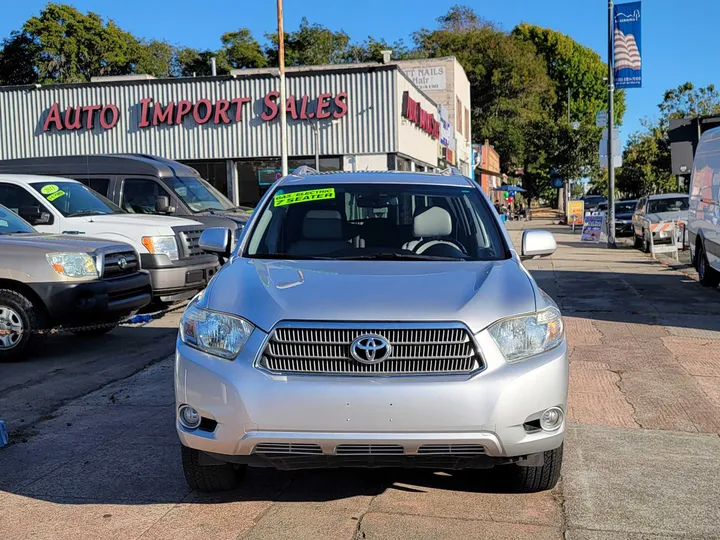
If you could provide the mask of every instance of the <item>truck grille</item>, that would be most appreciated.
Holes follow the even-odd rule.
[[[399,328],[394,325],[391,329],[368,325],[361,327],[343,328],[295,327],[278,327],[271,336],[260,360],[260,367],[276,373],[366,375],[465,374],[473,372],[483,367],[483,362],[467,330],[458,326],[431,328],[424,326]],[[391,344],[392,352],[388,359],[376,364],[363,364],[351,357],[350,348],[354,340],[363,334],[373,334],[384,337]]]
[[[103,278],[107,279],[132,274],[138,271],[139,267],[139,262],[137,254],[133,251],[110,253],[104,255],[103,272]]]
[[[207,254],[199,247],[199,242],[202,230],[183,230],[179,232],[179,237],[182,248],[183,258],[191,258],[201,256]]]

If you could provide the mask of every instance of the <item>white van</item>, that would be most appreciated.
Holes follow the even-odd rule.
[[[34,226],[40,232],[56,234],[81,234],[130,244],[140,255],[142,268],[149,271],[153,288],[153,296],[163,301],[176,301],[191,297],[204,287],[219,268],[219,262],[217,256],[206,253],[199,246],[199,238],[205,226],[192,220],[163,216],[127,213],[110,201],[76,181],[59,177],[24,175],[0,175],[0,203],[14,212]]]
[[[690,191],[688,234],[693,264],[697,268],[700,284],[715,288],[720,282],[720,127],[706,131],[701,137],[695,154]]]

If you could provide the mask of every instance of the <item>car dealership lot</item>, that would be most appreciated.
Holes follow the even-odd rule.
[[[183,480],[173,422],[172,355],[178,312],[139,328],[121,328],[106,336],[89,340],[62,335],[50,337],[43,354],[25,363],[0,365],[0,417],[8,422],[14,443],[0,452],[0,538],[274,538],[463,538],[604,539],[637,538],[720,538],[717,510],[720,486],[720,295],[632,249],[611,250],[581,244],[563,228],[556,228],[559,249],[550,259],[527,262],[541,286],[556,299],[565,313],[571,365],[568,435],[561,484],[551,492],[527,495],[500,494],[481,471],[443,473],[421,470],[335,470],[288,472],[253,468],[239,491],[210,496],[191,493]],[[537,222],[508,224],[510,228],[545,225]]]

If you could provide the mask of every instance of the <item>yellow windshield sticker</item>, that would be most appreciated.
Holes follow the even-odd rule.
[[[49,184],[44,186],[40,190],[43,195],[50,195],[58,191],[59,189],[58,185]]]
[[[274,207],[292,204],[306,202],[329,199],[335,199],[335,192],[334,188],[322,188],[324,189],[319,189],[295,192],[274,196]]]
[[[46,196],[46,199],[51,202],[64,195],[65,195],[65,191],[60,190]]]

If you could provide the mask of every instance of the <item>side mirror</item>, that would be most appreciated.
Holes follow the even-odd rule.
[[[48,225],[53,223],[53,215],[47,212],[41,212],[39,208],[30,206],[31,207],[19,207],[17,214],[31,225]]]
[[[215,227],[211,228],[205,229],[200,236],[199,243],[200,248],[207,252],[217,254],[224,257],[229,257],[232,249],[231,240],[231,231],[227,228]]]
[[[556,251],[557,245],[554,235],[550,232],[545,230],[526,230],[523,234],[522,239],[521,258],[532,258],[538,256],[542,257],[551,255]]]
[[[176,209],[170,205],[170,201],[169,197],[165,196],[159,196],[156,201],[155,207],[155,211],[160,214],[164,214],[173,213]]]

